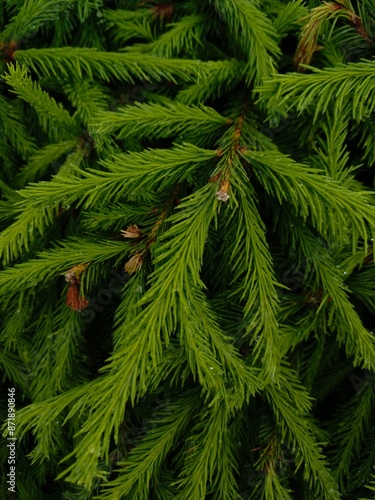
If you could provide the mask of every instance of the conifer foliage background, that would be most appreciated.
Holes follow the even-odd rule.
[[[242,499],[374,499],[375,429],[375,358],[374,173],[375,1],[189,0],[173,1],[111,0],[0,0],[0,141],[1,365],[3,389],[16,387],[17,427],[17,498],[212,500]],[[7,448],[4,434],[1,449],[3,469],[2,490],[6,498]],[[0,406],[5,420],[6,396]]]

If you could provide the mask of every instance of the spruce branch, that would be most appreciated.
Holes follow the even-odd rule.
[[[45,426],[51,424],[69,406],[69,411],[63,424],[74,418],[77,414],[82,414],[82,407],[91,407],[93,414],[84,424],[76,435],[78,437],[84,434],[74,450],[65,457],[64,462],[76,455],[80,471],[78,475],[73,462],[59,477],[68,476],[67,480],[82,484],[89,490],[92,486],[94,479],[98,478],[105,479],[107,472],[98,468],[98,459],[105,455],[107,462],[111,435],[115,430],[115,441],[118,441],[119,430],[124,414],[125,403],[129,395],[129,384],[132,378],[131,374],[134,367],[134,362],[122,367],[121,371],[114,374],[105,376],[71,390],[58,397],[39,403],[35,403],[19,415],[19,424],[22,429],[21,433],[33,427],[35,433],[39,433],[41,421]],[[128,380],[125,387],[115,381],[124,376],[123,380]],[[92,394],[87,390],[88,386],[94,390],[96,397],[92,400]],[[106,419],[110,413],[110,422]],[[42,412],[43,419],[39,418]],[[133,349],[133,354],[137,351]]]
[[[352,399],[346,406],[345,411],[345,418],[336,429],[333,436],[338,445],[337,450],[333,458],[333,462],[335,466],[334,476],[340,483],[350,472],[350,468],[356,457],[360,454],[361,444],[364,443],[366,433],[369,429],[371,425],[371,417],[373,413],[374,399],[374,383],[369,381]]]
[[[241,359],[233,345],[229,336],[225,336],[216,323],[214,314],[205,300],[203,294],[196,291],[194,296],[190,297],[190,302],[181,297],[181,308],[179,312],[181,316],[180,340],[185,349],[188,362],[193,375],[198,374],[198,380],[204,389],[212,392],[216,386],[216,394],[225,394],[223,401],[231,411],[239,408],[261,389],[263,383],[260,379],[259,369],[247,366]],[[192,307],[192,312],[187,315],[188,306]]]
[[[366,306],[370,311],[375,312],[375,306],[374,283],[375,271],[374,266],[370,264],[369,266],[364,265],[359,273],[352,274],[347,280],[347,284],[350,289]]]
[[[169,24],[170,29],[150,43],[143,45],[135,45],[127,50],[138,51],[142,53],[148,53],[155,56],[162,57],[166,57],[170,58],[177,55],[182,51],[188,54],[194,54],[194,50],[198,47],[203,47],[204,43],[204,35],[209,29],[207,16],[199,15],[184,16],[177,22]]]
[[[193,376],[197,375],[202,387],[211,394],[218,392],[225,394],[224,377],[227,369],[231,380],[236,380],[231,390],[234,390],[233,401],[228,401],[228,406],[241,405],[249,393],[258,389],[254,372],[247,370],[216,324],[204,299],[199,290],[203,285],[200,276],[200,269],[206,236],[216,203],[213,193],[214,186],[207,184],[203,188],[181,202],[176,213],[167,219],[174,224],[159,239],[153,262],[156,267],[149,280],[150,286],[137,305],[145,307],[127,326],[127,342],[113,357],[115,363],[128,352],[130,338],[139,338],[140,334],[145,337],[144,344],[148,349],[155,369],[162,351],[161,335],[168,346],[169,337],[177,326],[180,330],[179,338],[186,351],[187,357]]]
[[[84,408],[91,408],[92,414],[82,427],[75,426],[76,438],[84,437],[78,442],[74,451],[65,457],[64,462],[73,456],[77,456],[80,472],[77,476],[74,464],[68,467],[60,476],[65,476],[69,474],[68,480],[84,485],[90,491],[95,478],[104,479],[108,471],[98,469],[98,458],[104,455],[108,462],[110,439],[113,432],[116,444],[118,442],[120,427],[124,417],[125,404],[129,395],[129,388],[136,364],[133,355],[138,352],[142,359],[142,343],[138,342],[133,347],[130,357],[131,363],[122,363],[118,365],[120,369],[64,393],[56,397],[40,403],[36,402],[27,408],[18,412],[21,438],[24,433],[33,428],[35,434],[43,435],[43,427],[51,427],[57,418],[66,418],[61,425],[65,425],[71,421],[76,421],[77,416],[81,416]],[[166,376],[171,368],[178,375],[185,361],[176,349],[166,350],[160,364],[160,372],[155,374],[157,379]],[[147,379],[143,379],[140,387],[136,374],[134,389],[139,392],[138,399],[144,394],[149,384],[154,382],[155,378],[148,373]],[[50,446],[49,450],[53,449],[53,442],[49,442],[46,449]],[[56,436],[51,428],[50,438]],[[108,426],[107,416],[112,415]],[[122,382],[127,379],[126,387]]]
[[[83,394],[81,388],[74,395],[75,400],[79,397],[67,416],[68,421],[81,409],[82,405],[91,407],[92,414],[85,422],[76,436],[81,438],[73,451],[64,458],[64,462],[76,457],[76,461],[71,464],[60,474],[59,478],[65,477],[67,481],[84,485],[87,489],[91,488],[95,478],[106,479],[107,472],[98,468],[98,460],[103,456],[108,463],[109,448],[112,435],[118,443],[120,425],[123,420],[125,404],[130,397],[133,405],[136,398],[140,399],[145,393],[152,380],[151,370],[147,370],[144,361],[147,356],[147,346],[144,344],[144,335],[132,341],[128,349],[128,356],[122,357],[121,362],[117,364],[118,368],[113,370],[108,374],[98,379],[95,392],[97,397],[93,400],[90,394]],[[106,370],[111,369],[112,365],[107,365]],[[164,367],[162,362],[159,368]],[[110,421],[107,420],[110,414]],[[83,388],[87,387],[86,383]]]
[[[78,116],[82,122],[88,127],[91,133],[91,123],[95,115],[100,111],[108,108],[109,100],[109,94],[107,89],[103,86],[87,78],[83,78],[71,83],[64,84],[64,90],[72,104],[76,107],[77,110],[74,116]]]
[[[312,232],[303,226],[301,221],[297,219],[292,219],[293,224],[289,227],[292,237],[293,247],[297,254],[298,260],[306,259],[306,268],[304,274],[303,286],[310,290],[309,301],[313,297],[317,298],[318,302],[312,316],[307,315],[304,320],[300,320],[300,326],[308,337],[313,329],[320,330],[323,326],[323,332],[336,331],[338,344],[345,346],[348,357],[352,357],[355,365],[361,364],[364,368],[373,369],[374,363],[375,345],[373,336],[363,325],[348,297],[350,289],[343,281],[352,272],[349,267],[337,268],[329,250],[323,247],[321,243]],[[345,327],[342,326],[345,321]]]
[[[175,498],[179,500],[187,500],[192,498],[203,499],[208,493],[214,493],[216,498],[223,498],[234,499],[238,497],[236,489],[235,476],[237,466],[233,452],[233,439],[231,435],[230,414],[225,406],[218,401],[205,410],[203,418],[195,423],[186,441],[180,477],[175,483],[179,491]]]
[[[22,5],[8,5],[16,2],[7,2],[11,19],[3,30],[1,34],[0,40],[4,42],[11,41],[19,44],[25,38],[31,38],[35,36],[41,28],[52,25],[60,21],[63,13],[72,9],[76,10],[80,23],[86,20],[94,9],[97,11],[102,7],[102,0],[26,0]]]
[[[263,496],[260,498],[264,498],[264,500],[292,500],[293,497],[289,495],[293,492],[289,489],[288,489],[282,485],[278,474],[274,467],[275,466],[267,465],[266,470],[265,476]]]
[[[168,80],[174,82],[181,81],[188,82],[194,80],[198,77],[203,78],[209,75],[221,63],[206,63],[195,60],[169,59],[160,58],[145,54],[140,58],[137,53],[126,53],[106,52],[88,48],[65,47],[67,48],[54,48],[18,50],[14,53],[15,60],[34,71],[39,75],[51,75],[68,78],[78,75],[80,78],[85,75],[91,78],[99,78],[107,83],[112,79],[133,83],[137,79],[149,81],[157,81]]]
[[[73,380],[76,385],[86,381],[78,362],[77,355],[79,344],[83,341],[79,316],[65,306],[64,301],[60,300],[58,306],[55,302],[47,301],[41,312],[45,319],[44,323],[38,325],[38,336],[34,342],[34,348],[43,355],[38,357],[31,374],[32,383],[30,389],[35,401],[43,401],[52,398],[70,387]],[[45,384],[46,377],[50,383]],[[54,316],[50,313],[54,309]]]
[[[216,151],[205,150],[189,144],[184,144],[169,150],[157,149],[150,149],[139,153],[135,152],[118,154],[109,159],[101,161],[102,165],[106,167],[111,171],[100,171],[89,169],[87,171],[75,170],[80,176],[56,176],[51,182],[42,182],[29,186],[20,191],[25,206],[32,204],[46,204],[57,203],[63,201],[69,205],[75,201],[85,208],[89,208],[102,200],[103,204],[111,201],[115,201],[126,194],[129,198],[142,195],[146,184],[149,190],[162,191],[165,186],[173,183],[177,183],[188,177],[190,173],[216,156]]]
[[[78,164],[83,160],[83,152],[78,150],[74,156],[69,158],[60,171],[59,175],[49,182],[43,181],[34,185],[30,185],[18,192],[24,200],[18,204],[17,210],[19,214],[17,220],[6,229],[0,237],[0,252],[8,263],[13,257],[19,255],[23,248],[28,249],[29,241],[35,237],[34,231],[37,230],[39,234],[44,234],[45,229],[52,224],[61,203],[68,207],[74,202],[85,208],[93,207],[101,198],[106,203],[117,200],[126,193],[131,193],[130,197],[141,196],[146,182],[149,190],[153,188],[162,191],[164,186],[172,181],[177,183],[189,176],[196,168],[214,157],[216,153],[186,144],[171,150],[151,150],[140,153],[132,153],[114,156],[112,161],[105,160],[102,164],[110,168],[111,172],[85,171],[76,169]],[[81,176],[72,176],[72,161],[75,172]]]
[[[319,169],[323,169],[328,177],[339,181],[344,184],[349,188],[356,187],[353,175],[355,167],[349,167],[349,153],[347,149],[346,142],[348,134],[348,130],[349,120],[344,120],[341,122],[329,117],[326,122],[322,126],[322,131],[324,135],[317,140],[318,144],[317,149],[318,159],[312,158],[312,161],[319,166]]]
[[[276,151],[262,152],[240,151],[240,155],[252,165],[254,173],[269,194],[276,197],[281,204],[283,200],[287,200],[294,208],[297,215],[298,211],[305,220],[309,217],[313,225],[324,238],[331,235],[339,242],[346,243],[350,227],[353,250],[357,247],[360,237],[364,240],[366,245],[374,230],[374,213],[372,201],[367,192],[350,190],[336,181],[332,180],[317,172],[317,170],[298,163]]]
[[[2,198],[5,198],[7,201],[4,200],[0,201],[0,208],[1,218],[9,218],[9,214],[11,213],[15,203],[19,200],[17,193],[5,182],[2,180],[0,180],[0,191],[2,194]]]
[[[317,41],[321,30],[326,21],[333,19],[342,17],[352,19],[356,15],[345,7],[344,3],[334,2],[324,2],[323,5],[314,8],[309,15],[304,18],[303,21],[309,21],[302,27],[300,38],[294,59],[295,67],[301,71],[304,69],[302,65],[309,65],[315,52],[323,47],[317,46]]]
[[[19,65],[14,66],[8,65],[8,72],[4,77],[5,82],[12,87],[14,93],[27,102],[36,110],[39,122],[43,130],[49,135],[51,140],[55,142],[62,139],[71,139],[73,135],[78,133],[78,127],[76,122],[63,107],[61,103],[57,103],[47,92],[43,91],[37,82],[33,82],[30,76],[28,76],[26,68]]]
[[[291,29],[294,25],[298,25],[301,23],[301,19],[307,16],[308,12],[307,8],[304,4],[303,0],[295,0],[285,5],[278,9],[278,13],[273,23],[274,28],[277,33],[281,36],[285,36]]]
[[[125,138],[129,136],[142,137],[163,137],[176,136],[182,133],[193,133],[199,130],[199,134],[203,132],[208,134],[228,124],[228,119],[220,115],[211,108],[203,106],[187,106],[181,103],[165,104],[166,105],[154,104],[137,103],[133,106],[127,106],[119,109],[115,112],[101,112],[97,113],[92,124],[93,129],[97,135],[117,133],[117,138]]]
[[[34,34],[46,23],[54,21],[58,18],[59,14],[71,4],[73,4],[75,0],[29,0],[24,2],[17,13],[2,32],[1,35],[1,40],[5,41],[10,40],[18,42],[26,35]]]
[[[222,173],[219,178],[223,179],[219,193],[228,191],[230,185],[234,195],[232,212],[227,218],[225,230],[234,234],[231,239],[229,264],[233,273],[232,281],[234,290],[230,292],[229,297],[237,297],[245,302],[243,315],[246,326],[246,336],[251,336],[250,341],[254,346],[254,352],[256,357],[261,353],[266,354],[267,364],[265,370],[265,378],[269,377],[274,378],[280,361],[277,344],[277,336],[278,326],[276,317],[278,308],[275,287],[276,280],[273,275],[272,261],[264,234],[265,228],[254,201],[248,201],[256,198],[255,193],[249,182],[238,153],[246,149],[246,104],[231,127],[222,138],[218,168]],[[226,191],[222,188],[226,182]]]
[[[279,440],[277,435],[273,434],[269,439],[267,444],[261,448],[260,457],[255,465],[259,473],[262,473],[263,480],[262,489],[259,493],[260,498],[267,500],[270,499],[291,500],[292,498],[289,494],[293,492],[281,484],[282,476],[278,470],[278,464],[279,460],[282,460]]]
[[[359,122],[369,118],[374,109],[375,101],[371,98],[372,82],[375,72],[375,66],[373,61],[363,61],[357,63],[339,64],[335,67],[323,69],[308,67],[312,73],[308,74],[298,74],[292,73],[285,75],[277,75],[271,79],[266,79],[257,90],[266,98],[268,108],[280,110],[284,113],[288,110],[294,109],[299,113],[308,110],[313,112],[314,123],[321,114],[329,112],[333,109],[336,118],[344,119],[348,116]]]
[[[371,135],[375,129],[372,115],[369,119],[363,122],[362,126],[359,130],[355,130],[355,134],[359,139],[359,143],[362,149],[362,159],[368,163],[368,164],[372,164],[375,160],[375,149],[374,144],[371,140]]]
[[[231,263],[234,275],[233,281],[236,285],[230,295],[232,297],[237,297],[245,302],[243,313],[246,326],[245,340],[248,336],[256,354],[263,355],[264,366],[266,377],[274,378],[277,372],[280,361],[278,342],[278,323],[277,319],[278,303],[275,287],[276,281],[272,267],[272,260],[265,236],[265,228],[254,201],[248,201],[256,199],[255,193],[251,186],[244,180],[244,174],[238,164],[238,170],[233,172],[231,176],[233,187],[236,191],[237,209],[227,223],[229,227],[233,225],[233,220],[235,216],[237,226],[233,232],[234,236],[231,251]]]
[[[0,254],[5,262],[10,262],[16,257],[22,254],[23,250],[29,250],[29,248],[37,236],[45,234],[47,228],[52,225],[59,213],[61,206],[66,207],[70,206],[65,202],[66,198],[62,195],[58,200],[50,202],[41,203],[35,200],[30,203],[28,209],[24,211],[19,206],[24,202],[18,201],[14,206],[12,215],[16,215],[16,220],[3,231],[0,236]],[[75,152],[69,156],[60,169],[60,173],[70,174],[72,169],[78,167],[83,160],[83,152],[77,148]],[[22,196],[22,190],[18,192]]]
[[[36,152],[36,147],[35,140],[30,135],[25,125],[22,120],[22,109],[18,104],[20,103],[10,101],[1,96],[0,97],[0,122],[3,134],[4,134],[4,139],[6,138],[15,150],[24,158],[29,158],[32,154]],[[4,153],[1,157],[5,158],[9,155],[4,152]]]
[[[8,297],[4,299],[4,308],[2,333],[0,338],[3,343],[5,353],[12,351],[17,352],[27,368],[30,361],[29,356],[30,344],[29,340],[25,338],[24,334],[28,329],[29,324],[32,320],[33,315],[36,302],[35,290],[29,290],[22,291],[15,300]],[[25,391],[29,393],[29,385]]]
[[[245,70],[246,79],[247,85],[254,81],[257,85],[265,77],[272,75],[275,71],[275,59],[281,54],[277,44],[277,35],[267,17],[256,5],[245,0],[211,0],[219,16],[228,26],[231,35],[241,49],[248,63]]]
[[[58,209],[57,205],[50,207],[49,205],[43,208],[40,208],[36,206],[28,208],[27,212],[17,211],[17,220],[5,229],[0,236],[0,252],[4,263],[9,263],[15,258],[22,254],[24,250],[28,251],[31,240],[36,236],[44,233],[45,228],[51,225],[57,214]]]
[[[188,393],[178,394],[168,400],[168,406],[161,409],[156,416],[157,420],[148,422],[149,429],[144,437],[126,457],[126,461],[117,463],[119,475],[116,479],[110,481],[103,486],[102,498],[120,498],[127,495],[147,500],[151,481],[157,479],[161,466],[167,455],[173,448],[190,423],[201,406],[199,395],[196,389]]]
[[[135,11],[119,9],[114,10],[110,9],[104,9],[102,13],[105,20],[108,26],[114,34],[116,41],[124,43],[133,38],[140,38],[150,42],[154,39],[154,35],[151,24],[153,16],[153,9],[147,8],[139,8]]]
[[[63,272],[77,264],[77,259],[82,262],[91,262],[91,266],[96,262],[99,268],[101,263],[108,259],[122,259],[129,249],[127,244],[124,242],[104,241],[100,243],[96,240],[82,239],[76,237],[61,244],[56,248],[51,249],[39,253],[39,258],[30,260],[3,271],[0,280],[0,290],[2,289],[5,294],[11,295],[27,288],[32,288],[39,284],[41,286],[47,284],[51,279],[56,277]]]
[[[20,187],[24,187],[28,183],[41,179],[51,167],[53,163],[57,161],[62,157],[75,149],[78,144],[78,138],[76,139],[66,140],[53,144],[49,144],[35,152],[29,159],[28,162],[20,172],[18,178],[18,183]]]
[[[17,353],[7,350],[1,345],[0,360],[1,369],[2,373],[20,387],[24,387],[27,386],[27,374],[24,369],[24,366],[20,357]]]
[[[316,433],[311,418],[306,416],[311,406],[311,400],[298,381],[294,373],[285,366],[276,383],[265,386],[265,395],[274,413],[278,428],[283,440],[286,438],[290,442],[299,447],[296,457],[296,470],[304,463],[304,478],[309,484],[311,488],[314,484],[315,490],[325,499],[339,500],[340,496],[337,485],[332,475],[328,469],[324,457],[315,437]],[[295,419],[297,414],[299,418]]]
[[[138,305],[147,304],[151,297],[155,299],[126,325],[126,342],[123,346],[119,345],[116,352],[105,369],[108,375],[102,379],[103,391],[106,391],[105,406],[103,393],[103,400],[95,403],[96,411],[92,418],[87,421],[80,433],[85,435],[75,450],[66,459],[75,455],[78,461],[85,468],[78,478],[74,465],[69,466],[63,475],[69,474],[68,480],[77,481],[90,486],[94,477],[103,477],[95,465],[100,454],[102,440],[107,451],[112,428],[117,436],[121,415],[120,410],[116,408],[109,429],[102,424],[104,411],[108,414],[108,406],[112,406],[111,400],[119,408],[119,397],[124,402],[130,397],[132,401],[146,389],[151,372],[144,363],[145,356],[150,357],[153,368],[156,372],[160,363],[162,346],[160,342],[160,333],[163,333],[165,341],[176,321],[170,313],[170,305],[174,309],[171,292],[174,296],[175,287],[183,293],[181,285],[187,279],[186,270],[181,269],[179,273],[175,271],[170,274],[175,280],[175,285],[168,286],[162,281],[162,289],[158,290],[156,285],[150,287],[150,291],[145,293]],[[192,234],[199,244],[191,244],[199,251],[193,260],[186,254],[186,260],[192,262],[196,270],[191,269],[193,283],[201,283],[195,276],[202,258],[198,255],[203,253],[202,242],[198,240],[199,232]],[[123,373],[122,380],[127,380],[127,390],[121,384],[121,397],[119,392],[120,388],[118,384],[112,385],[111,395],[108,394],[109,381],[120,375],[119,370]],[[197,205],[193,197],[180,205],[182,208],[188,208],[202,211],[202,205]],[[170,261],[176,266],[180,261],[166,252],[162,252],[163,262],[168,255]],[[208,184],[205,190],[199,194],[212,202],[206,195],[213,191],[213,186]],[[173,227],[170,232],[165,233],[165,238],[180,234]],[[243,404],[243,397],[239,400],[237,395],[231,404],[236,406]],[[92,443],[92,431],[96,436],[95,443],[88,452],[87,447],[88,442]],[[181,228],[191,228],[186,223],[184,213]],[[164,273],[170,269],[170,265],[165,266],[159,265],[159,269],[163,269]],[[240,364],[239,359],[233,372],[239,374],[238,368]],[[151,283],[155,283],[158,274],[154,273]],[[184,249],[189,248],[184,234]],[[222,380],[218,375],[216,384],[223,384]],[[209,374],[210,366],[201,365]],[[230,356],[224,355],[228,364]],[[239,377],[236,386],[243,378]],[[208,383],[208,375],[204,381]],[[226,349],[220,349],[224,354]],[[203,204],[203,211],[207,209]],[[139,386],[143,387],[139,393]],[[198,223],[202,220],[197,217]],[[155,289],[158,293],[155,298]],[[231,370],[230,363],[228,369]],[[159,314],[164,311],[163,315]]]
[[[158,197],[154,195],[146,202],[137,204],[121,202],[116,204],[110,204],[95,211],[88,211],[84,213],[82,223],[85,228],[91,232],[110,229],[116,232],[123,228],[125,224],[130,223],[140,224],[144,222],[146,215],[150,214],[159,201]]]
[[[245,65],[237,60],[232,60],[218,61],[214,63],[210,62],[205,63],[208,71],[207,75],[203,78],[198,78],[196,82],[183,90],[181,90],[177,96],[177,101],[181,102],[188,105],[195,103],[203,103],[210,98],[216,99],[237,86],[243,79],[245,69]]]

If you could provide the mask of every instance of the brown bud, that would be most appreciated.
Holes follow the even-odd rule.
[[[153,18],[158,18],[162,20],[165,18],[168,22],[170,20],[173,14],[173,4],[162,4],[156,6],[152,8],[153,12]]]
[[[73,283],[78,282],[79,284],[79,279],[81,275],[86,269],[88,266],[88,264],[80,264],[76,266],[75,266],[65,273],[64,274],[65,280],[69,283]]]
[[[143,261],[142,255],[139,253],[137,253],[134,255],[126,262],[125,267],[125,271],[129,273],[130,274],[132,274],[138,271],[142,267]]]
[[[79,311],[83,310],[87,308],[89,304],[89,302],[85,297],[81,297],[79,293],[79,286],[78,284],[73,282],[69,285],[67,293],[66,301],[66,305],[75,311]]]
[[[137,226],[138,225],[132,225],[128,227],[126,231],[122,230],[121,231],[122,236],[126,237],[127,238],[140,238],[142,235],[142,233]]]
[[[215,193],[217,199],[220,201],[227,202],[229,198],[228,192],[229,188],[229,181],[227,180],[223,180],[220,184],[219,189],[220,190]]]

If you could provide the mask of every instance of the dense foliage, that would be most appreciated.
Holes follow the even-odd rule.
[[[5,497],[25,500],[98,498],[139,500],[320,499],[374,499],[375,429],[375,246],[374,164],[375,160],[375,0],[329,2],[292,0],[0,0],[0,255],[0,362],[3,389],[15,388],[17,451],[15,496],[8,490],[7,399],[3,397],[2,487]]]

